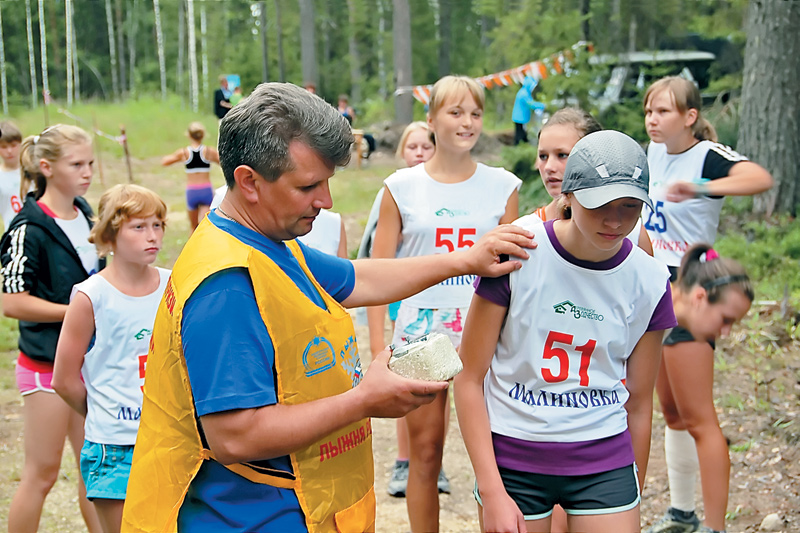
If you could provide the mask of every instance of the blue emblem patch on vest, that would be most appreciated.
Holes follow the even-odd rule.
[[[336,362],[336,358],[334,350],[331,343],[323,337],[315,337],[306,347],[302,356],[302,360],[305,370],[305,376],[310,377],[325,371],[335,366]]]
[[[341,364],[348,374],[352,381],[353,388],[359,384],[363,376],[362,368],[356,340],[354,336],[350,336],[344,348],[340,353]]]

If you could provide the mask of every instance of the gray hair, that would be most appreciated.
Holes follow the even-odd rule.
[[[298,86],[288,83],[262,83],[252,93],[229,111],[220,123],[218,147],[220,163],[229,189],[235,186],[234,171],[239,165],[247,165],[269,181],[274,181],[295,167],[288,152],[291,141],[299,141],[315,151],[323,159],[334,166],[346,166],[350,159],[350,150],[354,139],[349,123],[335,108],[319,97]]]

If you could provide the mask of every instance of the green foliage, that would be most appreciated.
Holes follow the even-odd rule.
[[[723,217],[732,217],[733,221],[725,224],[726,231],[718,237],[715,246],[722,256],[731,257],[741,262],[756,285],[757,299],[782,300],[785,288],[794,302],[800,299],[800,222],[787,216],[776,216],[770,219],[743,219],[736,216],[737,210],[747,210],[729,199],[723,212]]]
[[[502,148],[501,153],[501,166],[513,173],[522,180],[526,182],[534,181],[539,179],[539,175],[536,167],[538,152],[536,147],[530,144],[523,143],[516,146],[507,146]]]
[[[0,315],[0,353],[16,350],[18,334],[17,321]]]

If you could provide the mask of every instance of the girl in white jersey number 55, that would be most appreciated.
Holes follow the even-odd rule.
[[[473,160],[470,154],[482,131],[484,104],[484,89],[470,77],[446,76],[438,81],[432,90],[428,118],[429,127],[435,138],[436,151],[429,161],[413,167],[399,170],[385,180],[386,190],[382,201],[372,257],[405,257],[450,252],[469,248],[485,233],[500,224],[510,222],[518,218],[518,190],[522,181],[511,173],[501,168],[489,167]],[[437,480],[441,466],[445,428],[444,416],[448,393],[444,391],[431,403],[407,415],[410,449],[408,482],[406,494],[410,525],[413,532],[438,531],[439,506]],[[435,330],[448,336],[456,347],[460,346],[464,319],[473,291],[474,276],[459,276],[447,280],[403,301],[397,316],[393,344],[400,345]],[[378,312],[377,323],[383,323],[385,307],[367,313]]]
[[[639,500],[649,455],[653,392],[663,331],[676,325],[666,268],[625,238],[634,228],[643,203],[648,203],[648,170],[645,153],[633,139],[615,130],[591,133],[576,143],[569,156],[562,185],[564,212],[560,219],[529,225],[539,244],[519,271],[496,281],[481,278],[469,311],[461,352],[465,370],[456,377],[454,390],[460,427],[477,478],[476,493],[483,531],[550,531],[553,506],[559,504],[567,513],[569,531],[615,532],[639,530]]]

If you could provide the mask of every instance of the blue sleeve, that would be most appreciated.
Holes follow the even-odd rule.
[[[208,278],[198,287],[185,304],[182,321],[181,338],[196,410],[199,416],[230,410],[256,408],[277,403],[273,370],[274,362],[274,349],[266,327],[261,319],[250,278],[246,269],[235,268],[222,271]]]
[[[321,287],[338,302],[345,300],[353,291],[355,284],[355,273],[353,264],[350,260],[324,253],[309,247],[297,241],[303,251],[308,267]]]

